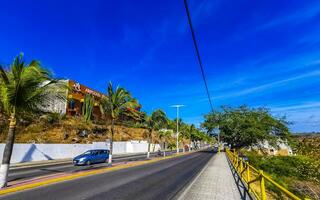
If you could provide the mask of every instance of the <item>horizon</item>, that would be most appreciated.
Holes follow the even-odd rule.
[[[128,1],[117,1],[112,4],[98,0],[88,3],[81,1],[77,4],[61,1],[37,1],[32,4],[21,1],[4,2],[0,10],[0,23],[5,27],[0,33],[0,64],[10,64],[15,56],[24,51],[26,62],[35,59],[54,72],[56,77],[72,79],[104,94],[109,81],[128,89],[131,93],[142,105],[142,109],[149,113],[158,108],[163,109],[171,119],[175,118],[176,109],[169,106],[176,104],[187,105],[180,110],[181,117],[186,123],[198,125],[203,121],[203,115],[210,112],[210,108],[195,53],[184,7],[183,2],[162,1],[162,5],[147,1],[132,2]],[[237,106],[245,104],[251,107],[268,107],[274,116],[287,116],[288,121],[294,122],[290,127],[292,132],[320,132],[320,9],[320,1],[301,1],[289,2],[285,1],[257,2],[251,1],[235,2],[231,5],[221,1],[189,1],[189,7],[215,110],[224,105]],[[38,11],[25,13],[25,10]]]

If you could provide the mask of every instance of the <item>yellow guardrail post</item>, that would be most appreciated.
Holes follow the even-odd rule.
[[[240,159],[240,173],[241,179],[243,177],[242,173],[243,169],[243,163],[240,157],[239,161]]]
[[[238,167],[238,163],[239,165],[238,161],[239,163],[238,158],[238,157],[239,156],[235,155],[236,159],[235,167],[237,171]]]
[[[265,185],[265,180],[263,170],[259,170],[260,176],[260,182],[261,196],[261,200],[266,200],[266,196]]]
[[[249,183],[251,178],[250,173],[250,169],[249,164],[250,163],[246,162],[246,176],[248,177],[246,177],[248,185],[248,190],[250,193],[250,184]]]

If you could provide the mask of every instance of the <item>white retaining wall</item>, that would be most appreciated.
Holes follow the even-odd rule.
[[[13,149],[13,153],[11,159],[11,163],[15,163],[35,161],[49,160],[58,159],[72,158],[88,150],[93,149],[109,149],[109,143],[103,142],[95,142],[91,144],[15,144]],[[125,142],[114,142],[113,149],[113,154],[138,153],[147,152],[148,146],[146,141],[129,141]],[[0,160],[2,160],[3,152],[5,144],[0,144]],[[155,144],[155,151],[158,151],[160,148],[160,144]],[[151,152],[153,149],[153,144],[151,147]]]

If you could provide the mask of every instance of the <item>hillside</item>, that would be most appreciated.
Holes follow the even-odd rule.
[[[57,119],[41,118],[31,123],[26,125],[22,125],[18,126],[15,142],[18,143],[89,143],[101,141],[104,141],[110,137],[110,126],[102,125],[104,124],[84,123],[82,119],[71,117],[63,119]],[[141,140],[146,140],[146,129],[140,128],[136,128],[125,126],[116,125],[115,130],[114,141]],[[0,141],[1,143],[5,142],[6,133],[7,129],[2,129],[0,137]],[[154,142],[159,142],[155,136]]]
[[[302,134],[298,135],[294,135],[293,138],[292,144],[294,152],[299,155],[302,155],[319,159],[320,157],[320,134]]]
[[[244,152],[249,158],[251,164],[257,168],[263,170],[275,180],[281,184],[281,185],[303,198],[319,199],[320,195],[320,134],[312,134],[308,135],[294,135],[290,143],[293,149],[295,156],[270,156],[258,154],[255,152]],[[270,189],[276,194],[280,195],[277,190],[271,187]]]

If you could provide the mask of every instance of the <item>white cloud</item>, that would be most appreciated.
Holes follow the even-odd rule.
[[[275,112],[284,112],[299,111],[308,109],[312,109],[319,108],[320,110],[320,102],[306,102],[304,103],[292,105],[280,106],[278,106],[272,107],[272,111]]]
[[[268,23],[263,24],[256,29],[257,30],[261,31],[266,29],[271,28],[285,24],[298,24],[303,23],[312,19],[320,14],[320,6],[318,5],[312,5],[310,6],[309,6],[293,13],[276,18],[267,22]]]
[[[302,103],[298,103],[289,105],[280,105],[272,106],[271,108],[271,112],[276,115],[284,116],[285,115],[286,116],[288,121],[293,123],[290,125],[290,129],[294,132],[305,132],[320,131],[320,102],[300,102]]]
[[[233,91],[226,94],[222,94],[221,96],[216,96],[213,98],[218,99],[222,99],[233,98],[250,94],[264,91],[279,87],[287,86],[289,83],[307,78],[320,76],[320,70],[316,70],[316,71],[309,72],[304,74],[295,76],[280,80],[252,87],[243,89],[238,91]]]

